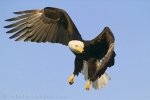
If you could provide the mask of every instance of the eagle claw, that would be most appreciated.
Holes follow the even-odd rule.
[[[85,88],[88,92],[90,89],[91,83],[89,80],[86,82]]]
[[[68,82],[71,86],[73,84],[75,79],[74,80],[74,75],[73,74],[69,77]]]

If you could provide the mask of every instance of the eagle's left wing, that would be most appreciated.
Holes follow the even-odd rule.
[[[98,54],[98,58],[102,60],[100,61],[101,63],[100,67],[99,67],[94,75],[93,74],[92,80],[96,80],[98,76],[99,78],[103,73],[104,75],[104,73],[108,66],[109,67],[110,67],[114,65],[115,61],[114,57],[116,56],[114,49],[114,42],[115,40],[113,34],[109,28],[107,27],[105,27],[103,31],[102,31],[100,35],[99,35],[94,39],[91,41],[92,45],[94,45],[97,51],[95,52],[99,52],[94,56],[97,56]]]
[[[112,43],[109,48],[108,52],[107,53],[102,59],[100,67],[99,67],[95,73],[92,78],[92,80],[96,80],[98,78],[96,77],[100,77],[103,73],[104,75],[104,73],[108,66],[109,67],[114,65],[114,58],[116,54],[115,55],[114,48],[114,44]]]

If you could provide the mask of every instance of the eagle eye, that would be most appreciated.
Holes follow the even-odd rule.
[[[78,45],[75,45],[75,47],[78,47]]]

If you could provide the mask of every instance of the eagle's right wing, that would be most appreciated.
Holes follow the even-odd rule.
[[[5,26],[5,28],[13,28],[10,30],[6,32],[8,33],[15,33],[9,38],[16,38],[16,41],[20,40],[36,42],[45,42],[60,43],[66,45],[68,45],[68,42],[71,40],[82,40],[82,38],[77,29],[75,25],[69,16],[64,10],[57,8],[49,7],[47,7],[41,10],[30,10],[15,12],[13,13],[18,15],[20,15],[19,16],[5,20],[8,21],[15,21],[15,22],[9,25]]]

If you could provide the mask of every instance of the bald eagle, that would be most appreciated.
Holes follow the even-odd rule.
[[[40,43],[42,42],[45,43],[45,42],[58,43],[68,46],[70,50],[74,53],[75,57],[74,66],[74,70],[70,77],[68,78],[68,82],[71,86],[74,83],[75,77],[81,72],[84,76],[85,81],[86,79],[85,90],[89,90],[91,86],[91,84],[94,89],[98,89],[103,87],[107,84],[110,79],[109,75],[105,72],[107,68],[113,66],[115,62],[114,58],[116,54],[115,55],[114,48],[114,40],[115,42],[114,36],[112,32],[109,27],[105,27],[101,33],[95,38],[91,40],[83,40],[78,30],[70,17],[65,10],[58,8],[50,7],[46,7],[43,9],[39,9],[29,10],[14,12],[14,14],[18,15],[18,16],[8,19],[5,21],[13,22],[15,22],[11,24],[3,27],[7,28],[11,28],[10,30],[5,33],[15,33],[9,37],[11,38],[9,39],[15,38],[16,41],[22,40]]]

